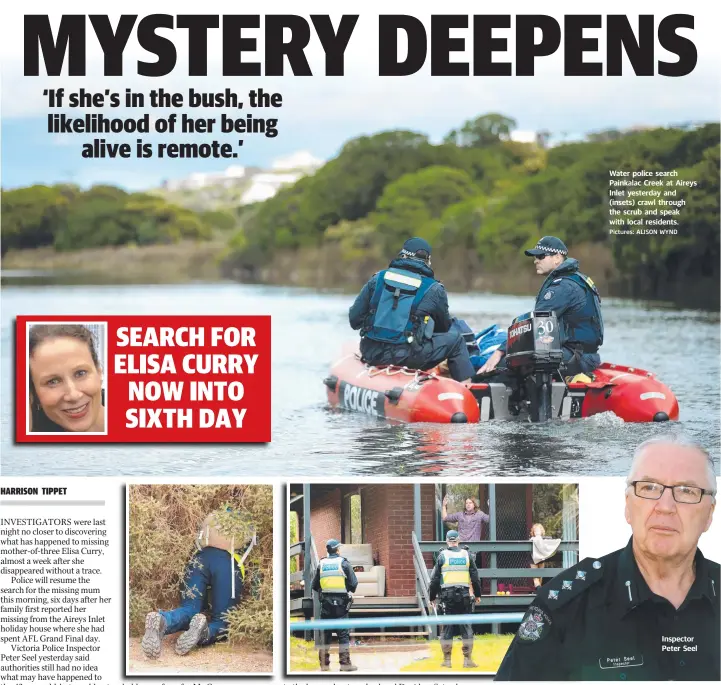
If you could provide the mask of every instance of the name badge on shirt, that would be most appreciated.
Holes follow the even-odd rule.
[[[621,656],[601,657],[599,660],[599,665],[601,669],[624,668],[637,666],[641,666],[644,664],[643,655],[634,655],[632,656]]]

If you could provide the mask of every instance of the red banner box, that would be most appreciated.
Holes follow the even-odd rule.
[[[271,442],[271,327],[270,316],[18,316],[16,322],[16,442],[199,443],[232,443]],[[103,392],[85,390],[81,380],[86,374],[72,352],[89,359],[87,341],[73,348],[80,341],[50,331],[49,340],[64,339],[66,347],[47,347],[48,331],[36,329],[37,338],[47,337],[36,346],[32,366],[41,391],[31,395],[31,377],[28,363],[29,331],[38,324],[76,324],[93,330],[102,372]],[[97,406],[102,401],[105,414],[104,430],[89,427],[88,413],[99,417]],[[33,432],[29,430],[29,414],[33,417]],[[48,362],[48,349],[55,351]],[[90,377],[98,380],[91,368]]]

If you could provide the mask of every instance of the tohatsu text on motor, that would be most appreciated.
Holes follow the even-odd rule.
[[[637,76],[685,76],[695,69],[698,51],[690,36],[694,28],[694,15],[605,15],[583,14],[564,15],[561,20],[542,14],[513,15],[493,14],[481,15],[439,14],[421,18],[404,14],[388,14],[377,17],[377,70],[379,76],[408,76],[428,66],[432,76],[534,76],[536,61],[562,51],[564,74],[568,76],[623,76],[625,61]],[[134,63],[137,74],[147,77],[164,77],[178,67],[178,43],[189,53],[185,68],[189,77],[209,75],[208,45],[221,43],[220,69],[223,76],[284,76],[289,68],[293,76],[344,76],[345,54],[359,21],[359,15],[344,14],[334,24],[329,15],[258,14],[196,15],[151,14],[143,16],[123,14],[114,25],[108,15],[62,15],[55,31],[48,15],[24,15],[24,75],[39,76],[42,62],[47,76],[60,76],[66,65],[68,76],[86,76],[88,43],[98,43],[103,53],[103,67],[105,76],[124,76],[124,52],[129,43],[138,45],[156,59]],[[315,39],[322,46],[321,64],[311,65],[305,49]]]

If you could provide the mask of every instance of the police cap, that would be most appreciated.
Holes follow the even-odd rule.
[[[542,255],[555,254],[560,254],[564,256],[568,255],[568,250],[566,246],[559,238],[551,236],[543,236],[538,242],[535,247],[525,251],[525,255],[534,257]]]
[[[424,238],[415,237],[405,241],[399,254],[409,257],[418,257],[424,259],[431,255],[431,246]]]

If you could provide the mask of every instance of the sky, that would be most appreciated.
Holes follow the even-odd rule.
[[[405,129],[426,133],[434,143],[466,120],[493,111],[514,118],[520,131],[550,130],[555,140],[579,138],[590,131],[637,126],[662,126],[719,119],[719,42],[715,32],[719,17],[717,3],[690,1],[680,11],[678,3],[640,0],[633,5],[632,25],[640,14],[654,14],[656,26],[663,17],[682,11],[694,15],[695,28],[679,31],[695,43],[699,60],[692,74],[679,78],[635,76],[627,60],[621,77],[567,77],[563,75],[563,50],[537,60],[535,77],[431,77],[428,61],[417,75],[390,78],[378,76],[378,14],[411,13],[423,21],[430,35],[429,15],[442,12],[437,4],[419,1],[411,5],[396,0],[343,3],[342,13],[360,15],[345,54],[345,76],[324,76],[325,56],[314,30],[305,52],[314,75],[307,77],[288,75],[281,77],[222,77],[220,30],[210,31],[207,77],[189,77],[187,67],[187,29],[160,30],[177,45],[178,62],[170,75],[155,79],[137,75],[137,60],[152,61],[156,58],[140,47],[134,30],[123,55],[123,77],[103,76],[103,55],[89,20],[87,24],[87,76],[68,77],[66,64],[62,76],[50,77],[43,72],[37,77],[23,76],[23,14],[48,14],[55,32],[62,14],[98,14],[97,3],[73,0],[61,4],[29,1],[4,10],[0,28],[2,165],[0,180],[4,189],[42,183],[73,182],[85,187],[97,183],[109,183],[133,190],[158,186],[164,179],[181,178],[195,172],[216,172],[236,164],[269,168],[275,160],[304,151],[324,161],[336,156],[348,139],[390,129]],[[246,105],[232,116],[277,117],[278,136],[226,134],[109,134],[104,136],[47,133],[47,115],[51,112],[77,116],[93,112],[120,118],[150,114],[152,124],[174,112],[215,119],[230,110],[210,109],[50,109],[42,90],[64,88],[66,95],[81,88],[91,92],[132,90],[145,93],[158,88],[187,95],[189,87],[205,93],[232,89]],[[239,157],[232,159],[182,159],[136,158],[134,152],[137,137],[148,143],[209,142],[215,139],[232,144]],[[317,0],[304,1],[302,13],[295,2],[269,0],[262,5],[265,13],[331,14],[335,27],[340,17],[336,3]],[[82,146],[98,136],[112,143],[130,142],[134,153],[130,159],[82,159]],[[563,15],[578,12],[576,2],[559,1],[543,4],[521,0],[512,4],[514,14],[543,13],[563,21]],[[283,94],[282,108],[248,110],[248,91],[259,88]],[[165,4],[127,0],[122,13],[140,15],[168,12]],[[473,30],[453,29],[451,37],[465,39],[465,51],[454,54],[453,62],[472,62]],[[210,0],[202,11],[221,15],[240,13],[236,2]],[[494,60],[514,62],[514,29],[497,29],[493,35],[508,39],[508,51],[498,53]],[[599,39],[599,52],[588,56],[587,61],[605,61],[605,28],[585,30],[585,36]],[[257,39],[257,48],[243,59],[263,62],[263,28],[258,29],[248,29],[244,35]],[[598,14],[628,14],[628,3],[614,0],[598,4]],[[459,1],[453,5],[453,14],[478,14],[478,3]],[[172,5],[172,14],[197,13],[197,5],[179,1]],[[656,58],[674,61],[676,57],[656,44]],[[120,12],[109,15],[114,27]]]

